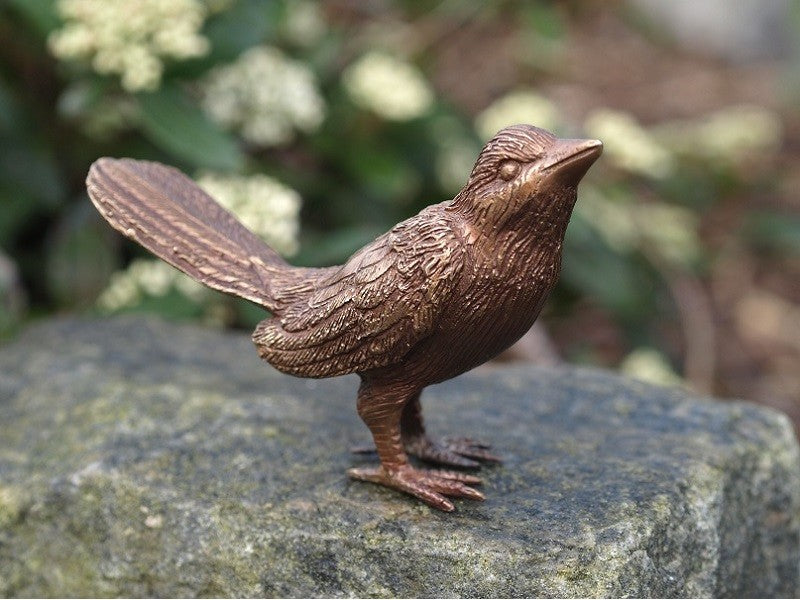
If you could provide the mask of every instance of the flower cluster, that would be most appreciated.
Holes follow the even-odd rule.
[[[393,121],[406,121],[420,117],[430,111],[434,102],[434,94],[421,72],[412,64],[383,52],[373,51],[364,55],[346,69],[342,77],[344,87],[351,99],[360,107],[371,111],[385,119]]]
[[[638,380],[663,386],[678,386],[684,384],[683,380],[675,373],[666,357],[656,349],[647,347],[642,347],[634,350],[623,360],[620,366],[620,372],[624,375]]]
[[[775,113],[765,108],[752,106],[730,106],[696,119],[665,122],[646,129],[628,114],[602,108],[590,114],[585,123],[585,129],[588,134],[603,140],[607,157],[620,168],[648,177],[662,178],[673,172],[677,157],[689,157],[715,164],[726,164],[735,163],[758,152],[770,152],[776,150],[781,142],[782,130],[780,119]]]
[[[228,176],[207,174],[199,178],[198,183],[222,205],[231,211],[247,226],[279,252],[289,254],[296,252],[300,198],[297,192],[264,175],[244,176]],[[99,297],[97,303],[101,309],[111,312],[136,306],[146,297],[163,297],[175,290],[196,303],[206,305],[208,315],[217,321],[219,299],[203,286],[164,262],[156,259],[139,259],[132,262],[126,270],[113,275],[109,284]]]
[[[653,134],[643,127],[629,114],[608,109],[598,109],[588,116],[584,125],[587,134],[603,141],[605,154],[611,162],[620,168],[644,176],[663,179],[673,171],[674,163],[671,153],[656,138]]]
[[[244,138],[255,145],[272,146],[291,141],[295,129],[305,132],[312,132],[320,126],[325,116],[325,103],[317,88],[315,76],[305,64],[289,59],[279,50],[273,47],[259,46],[246,51],[234,63],[214,69],[208,76],[203,85],[203,109],[216,121],[227,127],[239,130]]]
[[[495,101],[476,118],[475,127],[479,135],[485,140],[492,138],[499,130],[511,125],[520,124],[529,124],[549,130],[558,130],[560,126],[557,108],[550,100],[530,90],[519,90],[510,93]]]
[[[136,306],[146,297],[162,297],[171,291],[175,290],[197,302],[202,301],[206,293],[203,286],[166,263],[156,259],[136,259],[125,270],[113,274],[108,285],[98,298],[97,305],[103,310],[112,312]]]
[[[654,134],[667,146],[680,155],[691,156],[716,163],[735,163],[746,157],[759,152],[768,152],[776,150],[780,144],[782,136],[781,118],[773,111],[757,106],[738,105],[724,108],[697,119],[667,123],[654,128]]]
[[[222,205],[236,215],[243,224],[262,238],[279,253],[290,255],[297,251],[301,198],[297,192],[268,176],[261,174],[246,176],[206,174],[198,178],[198,184]]]
[[[207,14],[206,5],[199,0],[174,0],[167,2],[156,0],[128,0],[124,1],[92,0],[57,0],[57,8],[65,23],[61,28],[53,32],[48,41],[51,52],[61,60],[89,60],[94,70],[100,74],[120,74],[123,88],[131,92],[157,89],[161,79],[164,58],[185,59],[205,55],[209,49],[209,41],[199,33]]]
[[[287,0],[286,5],[286,12],[283,24],[283,33],[287,40],[298,46],[310,46],[319,40],[325,33],[327,29],[327,24],[319,4],[311,0]]]

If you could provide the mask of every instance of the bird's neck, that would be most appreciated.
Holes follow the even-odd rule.
[[[575,190],[565,190],[563,195],[542,200],[533,199],[520,209],[512,210],[498,202],[475,203],[467,201],[459,194],[447,208],[456,213],[464,224],[465,238],[470,245],[482,254],[504,257],[511,256],[520,256],[550,252],[560,253],[567,227],[576,199]]]

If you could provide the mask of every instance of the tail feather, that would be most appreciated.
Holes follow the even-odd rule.
[[[270,283],[275,276],[292,268],[281,257],[180,171],[155,162],[121,159],[101,158],[92,165],[87,178],[89,196],[102,215],[119,231],[196,280],[212,288],[247,299],[274,311],[276,303],[270,290]]]

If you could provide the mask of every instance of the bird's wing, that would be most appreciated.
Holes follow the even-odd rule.
[[[94,204],[113,227],[196,280],[215,289],[242,297],[272,309],[274,303],[269,288],[275,275],[291,268],[282,258],[188,177],[176,169],[155,162],[104,158],[93,163],[87,178],[87,189]]]
[[[314,290],[297,301],[280,316],[262,322],[252,336],[262,357],[282,371],[305,377],[325,377],[369,370],[397,362],[420,340],[428,336],[456,286],[464,264],[464,247],[443,214],[430,209],[402,223],[358,252],[342,267],[320,281]]]

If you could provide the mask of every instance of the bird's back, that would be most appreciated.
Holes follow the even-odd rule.
[[[465,261],[465,249],[452,218],[441,205],[434,205],[398,225],[357,252],[341,267],[329,269],[288,303],[280,315],[262,322],[255,331],[253,338],[261,356],[282,371],[305,377],[325,377],[355,372],[363,372],[397,363],[423,339],[432,334],[436,323],[452,298],[452,293],[458,286]]]

